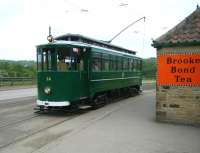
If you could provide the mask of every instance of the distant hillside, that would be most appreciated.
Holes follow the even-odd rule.
[[[151,58],[143,59],[143,78],[146,79],[155,79],[156,77],[157,69],[156,58],[152,57],[154,58]]]
[[[34,61],[18,61],[4,60],[0,60],[0,76],[5,77],[35,77],[36,75],[36,62]]]

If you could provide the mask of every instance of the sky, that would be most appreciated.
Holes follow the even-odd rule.
[[[36,45],[47,43],[48,30],[49,24],[52,29],[52,34],[54,37],[68,33],[79,34],[94,38],[100,40],[108,41],[124,28],[133,22],[144,16],[146,17],[145,23],[143,19],[132,26],[111,42],[113,44],[136,51],[138,56],[143,58],[156,57],[156,49],[151,46],[153,40],[154,40],[171,29],[194,11],[198,3],[200,6],[200,0],[123,0],[0,0],[0,59],[15,60],[36,60]]]

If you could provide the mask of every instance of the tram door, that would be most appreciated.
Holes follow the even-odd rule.
[[[88,55],[87,48],[82,48],[80,51],[79,57],[77,63],[78,61],[79,70],[80,86],[80,98],[84,98],[88,96],[88,61],[87,63]]]

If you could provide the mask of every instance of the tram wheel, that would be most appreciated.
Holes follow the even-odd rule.
[[[101,107],[102,107],[107,104],[108,100],[105,94],[104,95],[100,95],[95,97],[92,102],[91,107],[92,105],[92,109],[97,109]]]

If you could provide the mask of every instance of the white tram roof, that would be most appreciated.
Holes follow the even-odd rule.
[[[85,44],[97,46],[110,49],[120,51],[118,52],[123,52],[135,55],[136,53],[136,51],[131,50],[118,46],[111,44],[108,42],[100,40],[98,40],[91,38],[81,35],[77,34],[68,34],[60,36],[59,36],[54,39],[57,40],[61,40],[70,41],[77,42],[81,42]]]
[[[128,52],[123,52],[116,50],[112,49],[99,46],[98,46],[91,44],[87,44],[83,42],[71,41],[60,40],[56,40],[47,44],[42,44],[37,46],[40,47],[45,46],[45,47],[49,45],[57,45],[55,44],[60,45],[70,45],[78,47],[77,46],[83,47],[87,47],[94,48],[107,51],[118,54],[130,56],[136,57],[135,54],[131,54]]]

